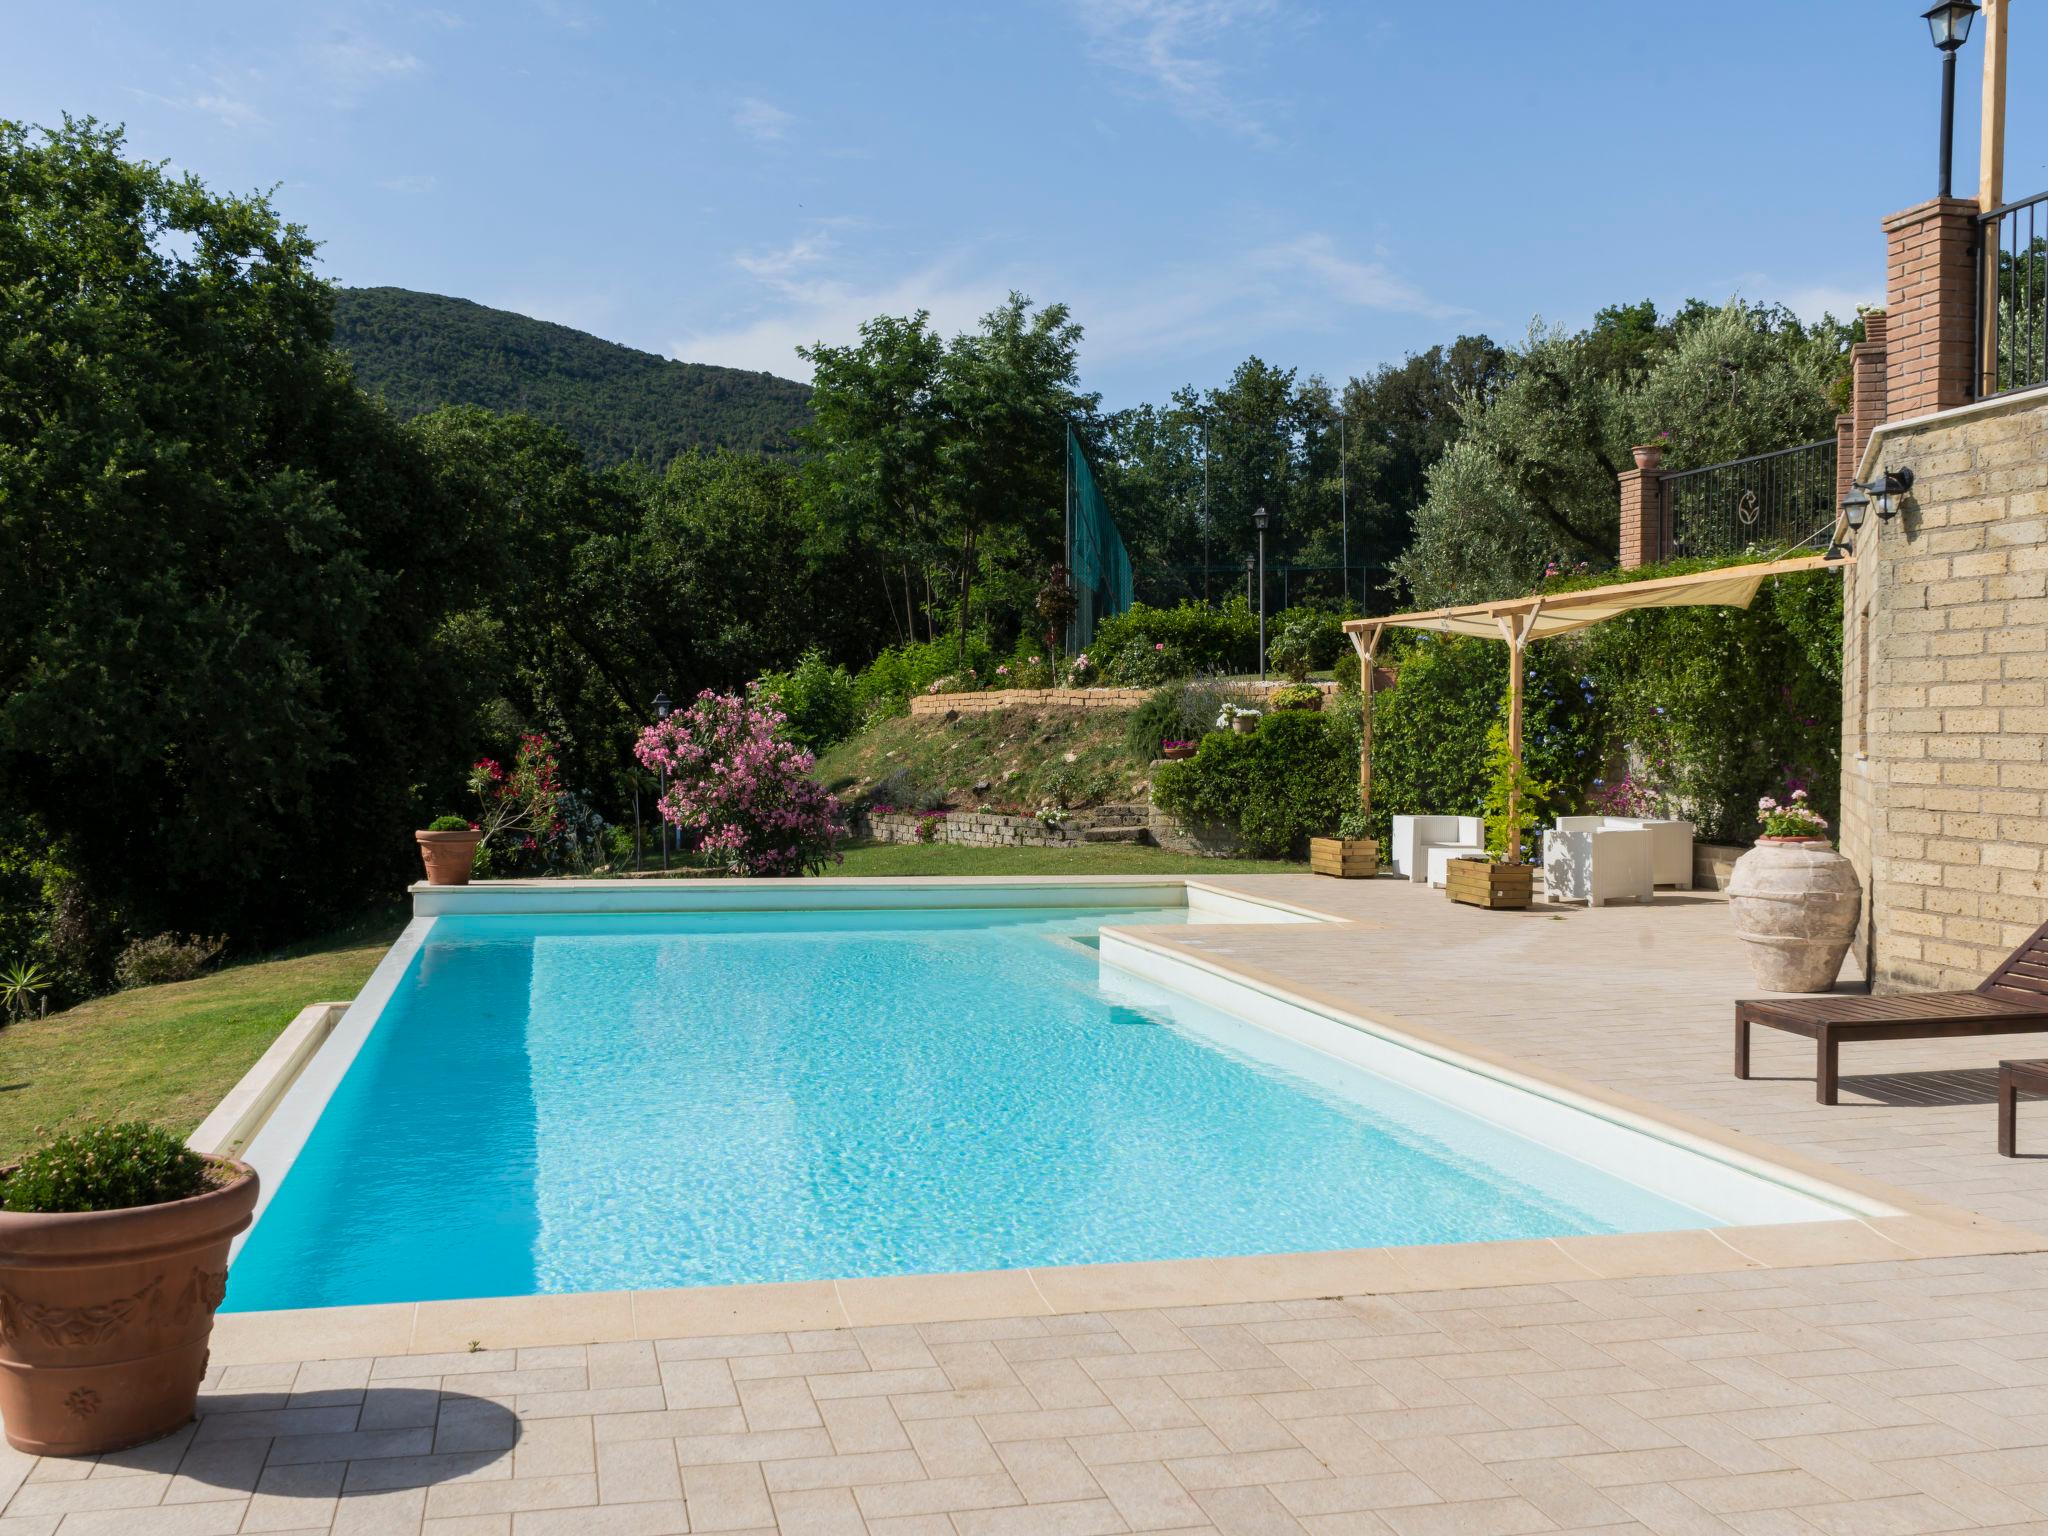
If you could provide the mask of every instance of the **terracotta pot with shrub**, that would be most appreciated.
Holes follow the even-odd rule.
[[[238,1161],[203,1157],[160,1128],[135,1123],[94,1125],[59,1137],[0,1174],[0,1415],[9,1444],[34,1455],[97,1455],[175,1432],[193,1418],[215,1312],[225,1293],[230,1243],[250,1224],[259,1189],[256,1172]]]
[[[434,885],[465,885],[469,883],[484,833],[464,818],[450,815],[437,818],[427,829],[415,833],[425,869],[427,883]]]

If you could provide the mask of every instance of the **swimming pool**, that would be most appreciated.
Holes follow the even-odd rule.
[[[230,1272],[228,1310],[854,1277],[1701,1227],[1727,1219],[1407,1084],[1102,960],[1098,934],[1186,921],[1182,906],[1013,907],[442,915],[422,927],[351,1058],[293,1088],[298,1102],[251,1150],[274,1188]]]

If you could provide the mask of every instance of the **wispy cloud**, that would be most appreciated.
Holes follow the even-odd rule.
[[[1287,239],[1148,273],[1120,290],[1073,296],[1075,311],[1086,327],[1085,357],[1092,366],[1173,357],[1259,337],[1291,336],[1324,337],[1372,314],[1418,314],[1435,318],[1453,318],[1469,312],[1434,299],[1380,262],[1346,257],[1328,233],[1309,232]]]
[[[1265,122],[1266,106],[1242,97],[1233,85],[1230,57],[1242,54],[1256,34],[1282,13],[1280,0],[1074,0],[1075,14],[1088,39],[1091,56],[1102,65],[1122,73],[1143,92],[1162,100],[1186,120],[1219,125],[1262,144],[1276,141]]]
[[[796,236],[787,246],[767,251],[743,252],[733,256],[734,264],[747,273],[787,292],[801,292],[801,285],[796,280],[798,274],[826,259],[833,246],[831,237],[825,229],[814,229]]]
[[[266,125],[269,120],[253,103],[234,93],[216,81],[212,87],[177,96],[131,87],[132,95],[183,111],[193,112],[211,117],[230,130],[239,131]]]
[[[872,280],[841,272],[842,252],[824,230],[809,230],[780,247],[737,253],[732,264],[758,286],[751,318],[689,334],[671,349],[679,357],[800,377],[810,376],[794,349],[818,341],[844,345],[875,315],[931,311],[934,325],[946,335],[970,327],[1013,289],[1069,300],[1086,329],[1084,356],[1090,366],[1189,356],[1250,337],[1324,336],[1374,313],[1453,318],[1469,312],[1434,298],[1378,257],[1349,255],[1330,234],[1312,230],[1278,241],[1208,255],[1184,265],[1151,269],[1094,289],[1048,280],[1046,273],[988,261],[978,247],[961,247],[897,279]]]
[[[397,176],[379,180],[376,185],[383,190],[404,194],[414,195],[430,193],[438,187],[438,179],[435,175],[418,173]]]
[[[731,124],[742,133],[762,143],[778,143],[788,140],[797,120],[793,114],[764,99],[748,97],[741,100],[732,114]]]
[[[1025,286],[1006,273],[973,270],[969,252],[951,254],[893,281],[871,282],[818,271],[831,244],[822,234],[802,236],[778,252],[738,254],[733,263],[760,283],[770,297],[754,319],[685,336],[670,349],[679,358],[808,379],[811,367],[796,355],[796,348],[822,342],[840,346],[856,339],[860,324],[882,314],[904,315],[929,310],[934,328],[947,335],[969,328],[1002,301],[1012,287]]]
[[[425,68],[420,58],[409,51],[393,48],[360,34],[336,33],[312,45],[311,53],[314,64],[336,90],[348,97],[357,96],[382,83],[416,74]]]

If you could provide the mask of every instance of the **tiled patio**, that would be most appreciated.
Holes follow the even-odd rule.
[[[435,1354],[415,1322],[397,1344],[334,1348],[344,1358],[268,1362],[256,1330],[225,1328],[214,1375],[200,1424],[176,1439],[102,1462],[0,1461],[8,1501],[0,1536],[222,1536],[235,1531],[435,1532],[455,1536],[736,1531],[922,1533],[1187,1531],[1352,1533],[1733,1532],[1764,1536],[2048,1529],[2048,1254],[1902,1260],[1609,1280],[1557,1258],[1541,1282],[1285,1300],[587,1343],[480,1322],[475,1347]],[[1997,1158],[1986,1066],[2033,1048],[2026,1039],[1851,1048],[1842,1107],[1813,1103],[1809,1043],[1760,1033],[1756,1082],[1730,1079],[1729,1001],[1750,988],[1718,897],[1665,893],[1651,909],[1482,914],[1402,884],[1265,877],[1255,888],[1359,920],[1357,925],[1184,929],[1169,940],[1231,965],[1289,979],[1379,1021],[1434,1033],[1744,1133],[1902,1190],[2048,1233],[2048,1158]],[[2021,1140],[2048,1152],[2048,1103]]]

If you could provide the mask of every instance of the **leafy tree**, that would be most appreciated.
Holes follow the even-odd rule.
[[[463,528],[441,515],[415,453],[329,348],[332,298],[312,269],[313,241],[259,198],[217,196],[191,177],[123,159],[120,131],[70,119],[53,131],[0,122],[0,280],[10,321],[0,351],[0,801],[34,820],[93,899],[146,933],[196,920],[253,938],[389,891],[404,869],[402,829],[418,815],[420,789],[460,771],[465,695],[436,629],[468,587]]]
[[[800,435],[811,456],[805,468],[807,492],[843,548],[869,555],[899,638],[915,639],[916,610],[911,571],[918,569],[922,586],[938,543],[939,465],[946,430],[938,397],[946,344],[930,327],[928,311],[905,318],[880,316],[862,325],[858,344],[840,348],[821,344],[798,350],[813,366],[813,424]],[[933,638],[928,603],[926,639]]]
[[[1505,380],[1492,395],[1468,394],[1462,403],[1463,432],[1427,474],[1427,496],[1416,515],[1414,543],[1394,565],[1424,605],[1476,599],[1526,590],[1551,560],[1611,567],[1620,550],[1616,477],[1629,463],[1628,446],[1664,430],[1673,435],[1673,468],[1710,463],[1807,442],[1830,431],[1834,409],[1829,392],[1850,332],[1832,320],[1810,329],[1782,309],[1733,302],[1717,310],[1694,302],[1652,334],[1646,305],[1611,308],[1588,331],[1571,333],[1538,325],[1507,362]]]

